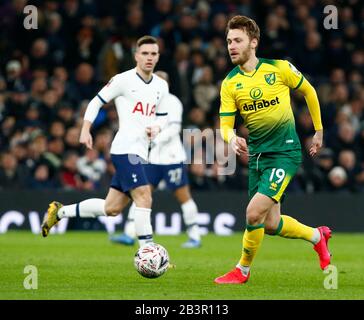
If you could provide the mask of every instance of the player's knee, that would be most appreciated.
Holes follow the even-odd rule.
[[[121,212],[121,208],[112,204],[106,204],[105,207],[105,212],[107,216],[116,216],[120,214]]]
[[[188,201],[192,199],[189,188],[186,186],[180,188],[175,191],[175,195],[177,199],[180,204],[186,203]]]
[[[250,225],[255,225],[259,224],[263,222],[264,214],[260,212],[260,211],[253,207],[249,207],[249,205],[246,212],[246,222]]]
[[[152,204],[152,197],[150,193],[146,192],[144,193],[140,193],[133,198],[133,200],[135,203],[137,207],[147,208],[151,208]]]
[[[246,220],[247,224],[252,225],[250,226],[254,226],[257,225],[261,223],[261,220],[259,216],[255,216],[252,215],[248,216],[247,216]]]

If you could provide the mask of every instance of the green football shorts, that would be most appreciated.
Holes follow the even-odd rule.
[[[249,157],[249,200],[258,192],[263,194],[271,198],[276,202],[280,202],[289,183],[297,171],[302,161],[302,155],[301,150],[290,150],[292,151],[287,151],[263,153],[256,154]]]

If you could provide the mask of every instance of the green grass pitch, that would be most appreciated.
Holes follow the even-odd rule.
[[[176,268],[171,270],[158,279],[145,279],[136,272],[133,265],[133,257],[137,247],[126,247],[110,243],[107,234],[102,232],[69,232],[63,235],[52,235],[46,238],[23,231],[13,231],[0,235],[0,299],[84,299],[161,300],[168,299],[177,300],[184,299],[188,300],[263,299],[364,299],[364,234],[334,234],[330,242],[330,249],[333,254],[332,264],[336,266],[338,273],[338,288],[329,290],[323,288],[326,275],[320,270],[317,256],[310,243],[300,240],[291,240],[266,236],[254,263],[250,280],[246,285],[217,285],[213,283],[214,278],[230,270],[236,263],[240,256],[241,244],[241,234],[224,237],[209,234],[203,238],[203,247],[199,249],[181,249],[180,244],[187,239],[185,235],[175,236],[156,236],[155,240],[166,247]],[[27,265],[35,265],[38,271],[38,290],[24,290],[23,282],[26,276],[23,269]]]

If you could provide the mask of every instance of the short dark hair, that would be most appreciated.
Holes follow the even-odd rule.
[[[256,38],[259,44],[260,38],[260,29],[256,22],[252,19],[246,16],[237,15],[232,18],[228,22],[226,30],[226,36],[230,29],[239,29],[244,30],[247,34],[250,40]]]
[[[136,45],[137,43],[137,48],[141,47],[144,44],[158,44],[158,42],[156,38],[152,36],[146,35],[138,39]]]

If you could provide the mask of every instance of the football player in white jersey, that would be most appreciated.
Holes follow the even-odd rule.
[[[87,218],[101,216],[115,216],[119,214],[132,198],[135,205],[134,212],[136,233],[140,246],[153,241],[150,214],[151,216],[152,195],[144,169],[148,154],[148,149],[151,139],[155,138],[163,125],[163,119],[167,120],[167,111],[162,109],[162,101],[169,91],[167,82],[152,73],[159,59],[159,49],[156,38],[149,36],[144,36],[137,41],[135,54],[136,68],[116,75],[102,89],[90,102],[86,110],[80,137],[80,143],[91,149],[93,145],[92,136],[90,132],[91,126],[103,104],[114,100],[119,118],[119,129],[113,140],[110,152],[112,161],[116,171],[113,177],[106,199],[88,199],[78,203],[64,206],[58,202],[54,201],[50,204],[42,225],[42,235],[46,237],[52,227],[61,219],[65,217],[76,217]]]
[[[181,101],[175,96],[169,93],[162,103],[168,105],[168,119],[165,128],[152,140],[147,164],[145,170],[148,180],[154,190],[162,180],[166,183],[167,188],[173,192],[182,209],[183,219],[187,229],[189,240],[181,245],[185,248],[197,248],[201,246],[201,238],[197,222],[198,208],[190,193],[186,165],[186,154],[180,136],[182,120],[183,107]],[[127,245],[133,245],[135,236],[135,203],[133,203],[129,210],[128,217],[124,230],[124,234],[111,237],[111,241]],[[168,82],[168,74],[158,70],[155,74]]]

